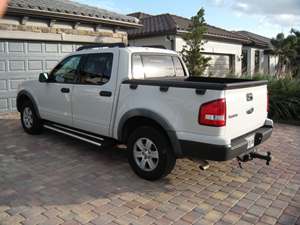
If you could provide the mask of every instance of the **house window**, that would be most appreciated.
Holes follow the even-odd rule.
[[[232,75],[230,74],[235,74],[235,55],[230,55],[229,58],[229,74]]]
[[[255,52],[255,72],[256,74],[259,73],[260,69],[260,52],[261,51],[257,50]]]
[[[247,69],[248,63],[248,50],[242,50],[242,74],[245,75],[247,74],[247,70],[249,69]]]

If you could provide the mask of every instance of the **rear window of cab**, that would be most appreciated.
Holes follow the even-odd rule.
[[[141,79],[159,77],[164,77],[185,76],[185,72],[184,68],[179,58],[179,57],[171,55],[165,55],[143,54],[133,54],[132,57],[132,74],[134,79]]]

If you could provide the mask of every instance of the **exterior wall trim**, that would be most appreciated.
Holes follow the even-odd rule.
[[[123,37],[119,37],[117,38],[115,37],[101,36],[75,35],[62,33],[58,34],[52,33],[42,33],[23,31],[11,31],[7,30],[4,32],[0,32],[0,39],[21,40],[36,40],[51,41],[55,41],[76,42],[88,43],[101,42],[111,42],[109,43],[118,42],[123,42],[125,41]]]

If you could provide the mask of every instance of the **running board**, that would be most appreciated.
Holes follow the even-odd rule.
[[[50,130],[63,134],[64,134],[77,139],[90,143],[99,147],[102,146],[102,143],[99,142],[102,142],[105,140],[103,138],[97,137],[93,135],[87,134],[68,128],[63,127],[58,125],[44,125],[43,127]],[[90,137],[94,139],[97,139],[97,142],[96,140],[92,140],[87,137]],[[79,135],[82,134],[82,136]],[[86,137],[83,137],[84,136]]]
[[[103,138],[90,134],[88,134],[84,132],[76,130],[71,128],[65,127],[61,125],[55,124],[47,124],[50,125],[52,127],[57,128],[64,131],[74,133],[80,136],[84,136],[89,138],[99,140],[97,141],[103,142],[104,140]]]

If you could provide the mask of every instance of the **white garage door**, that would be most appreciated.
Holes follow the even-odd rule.
[[[21,41],[1,40],[0,38],[0,112],[16,111],[16,97],[18,85],[24,80],[37,79],[40,72],[43,72],[51,70],[63,56],[77,49],[81,45],[74,43],[42,42],[26,41]]]
[[[208,54],[204,54],[204,56],[212,58],[211,59],[209,62],[209,66],[204,74],[210,76],[224,77],[232,73],[232,68],[231,57],[233,56],[227,55]]]

